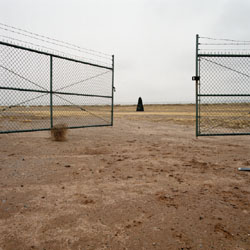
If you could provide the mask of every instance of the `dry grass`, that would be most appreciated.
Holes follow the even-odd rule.
[[[161,122],[173,123],[185,125],[195,125],[196,109],[194,104],[160,104],[156,105],[144,105],[144,112],[136,112],[136,105],[114,105],[114,118],[124,118],[128,120],[152,121],[156,123]],[[237,103],[235,104],[202,104],[201,109],[202,125],[206,127],[206,124],[212,124],[216,127],[238,129],[249,127],[250,111],[250,103]],[[36,107],[31,105],[29,108],[19,107],[12,108],[11,111],[0,113],[0,123],[4,121],[21,122],[28,125],[34,121],[47,121],[50,117],[50,111],[48,106],[42,106]],[[111,106],[100,105],[96,106],[83,106],[88,112],[79,109],[79,107],[71,106],[54,106],[53,113],[53,117],[60,119],[65,118],[64,120],[70,117],[89,119],[94,115],[102,117],[110,117]],[[2,110],[7,107],[1,106]]]
[[[54,126],[51,130],[51,138],[56,141],[65,141],[66,139],[67,132],[68,128],[66,124],[58,124]]]
[[[115,106],[114,111],[114,115],[115,119],[118,118],[124,118],[130,120],[150,121],[155,123],[162,122],[168,122],[185,125],[195,125],[195,105],[190,104],[181,105],[183,104],[175,104],[171,105],[171,104],[162,105],[158,104],[159,105],[144,105],[144,112],[136,112],[136,105]]]

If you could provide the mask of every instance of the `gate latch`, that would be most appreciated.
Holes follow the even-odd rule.
[[[195,81],[199,81],[200,80],[200,76],[192,76],[192,80]]]

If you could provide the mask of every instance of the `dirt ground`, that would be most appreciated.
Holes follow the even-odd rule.
[[[114,127],[75,129],[69,131],[66,142],[58,142],[51,140],[49,132],[37,132],[0,135],[0,250],[24,250],[28,249],[51,250],[92,250],[111,249],[115,250],[172,249],[187,250],[191,249],[242,250],[250,249],[250,172],[240,172],[236,168],[250,166],[250,138],[246,136],[224,137],[203,137],[195,138],[194,115],[194,107],[174,106],[164,106],[168,112],[157,111],[157,107],[151,106],[143,113],[133,112],[134,107],[116,107]]]

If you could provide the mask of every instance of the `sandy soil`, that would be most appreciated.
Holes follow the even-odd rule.
[[[0,135],[0,250],[24,250],[28,249],[51,250],[129,249],[133,250],[148,249],[178,249],[182,250],[195,249],[242,250],[250,249],[250,173],[237,171],[238,167],[250,166],[250,144],[249,137],[211,137],[195,138],[194,117],[180,109],[181,115],[175,119],[176,115],[169,116],[155,112],[131,115],[127,110],[123,113],[121,107],[116,110],[114,127],[80,129],[70,130],[66,142],[52,141],[48,132],[38,132]]]

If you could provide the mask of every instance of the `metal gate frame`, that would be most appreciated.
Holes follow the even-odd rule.
[[[50,110],[50,127],[48,128],[31,129],[17,130],[10,130],[0,131],[0,134],[9,133],[24,132],[43,131],[52,129],[54,125],[53,122],[53,95],[66,95],[91,97],[95,97],[106,98],[111,99],[111,106],[110,123],[108,124],[89,125],[75,126],[68,126],[69,129],[77,128],[94,127],[113,126],[114,98],[114,55],[112,55],[112,67],[105,66],[76,59],[54,54],[47,52],[41,51],[27,47],[20,46],[15,44],[0,41],[0,45],[11,47],[17,49],[27,51],[34,53],[41,54],[50,57],[50,83],[49,90],[43,90],[23,88],[19,88],[18,86],[14,87],[2,86],[0,84],[0,90],[7,90],[27,92],[35,92],[47,94],[50,96],[50,104],[49,102]],[[57,58],[69,61],[87,65],[95,67],[102,68],[112,71],[112,78],[111,95],[107,96],[103,95],[90,94],[78,93],[72,93],[53,91],[53,58]]]
[[[201,120],[202,116],[201,109],[201,98],[204,97],[250,97],[250,93],[246,94],[207,94],[201,93],[201,80],[202,76],[200,74],[201,64],[200,66],[201,58],[207,57],[211,58],[222,57],[246,57],[250,58],[250,54],[223,54],[219,53],[215,54],[207,53],[199,53],[199,36],[197,33],[196,38],[196,46],[195,67],[195,76],[192,77],[192,80],[196,83],[195,87],[195,91],[196,113],[196,137],[201,136],[225,136],[246,135],[250,135],[250,131],[241,133],[241,132],[218,133],[202,133],[201,130]]]

